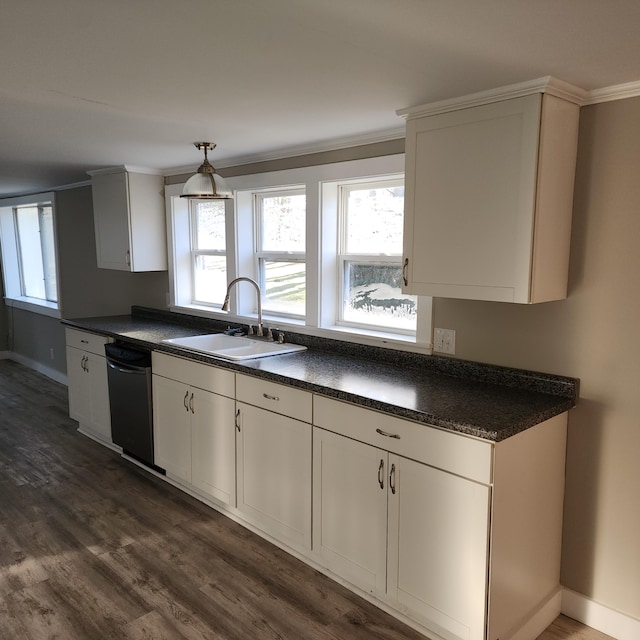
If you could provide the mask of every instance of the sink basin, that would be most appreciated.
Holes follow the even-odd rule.
[[[164,343],[233,361],[239,361],[275,355],[280,355],[305,350],[306,346],[284,343],[270,342],[243,337],[231,336],[221,333],[162,340]]]

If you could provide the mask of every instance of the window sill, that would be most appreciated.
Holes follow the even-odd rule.
[[[24,297],[18,298],[14,298],[4,297],[5,306],[19,309],[59,319],[62,317],[61,312],[57,304],[33,298]]]

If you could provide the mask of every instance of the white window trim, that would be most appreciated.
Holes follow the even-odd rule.
[[[55,196],[53,192],[43,193],[0,200],[0,244],[2,255],[2,269],[3,273],[5,305],[56,318],[61,318],[59,264],[57,234]],[[19,251],[14,213],[14,208],[27,205],[39,206],[48,205],[52,206],[54,241],[56,257],[55,264],[58,303],[22,295]]]
[[[418,297],[418,323],[415,337],[392,333],[337,325],[335,321],[337,270],[336,266],[337,224],[327,223],[327,216],[336,215],[338,191],[335,185],[352,180],[372,179],[404,173],[404,154],[394,155],[279,171],[225,178],[236,199],[226,203],[236,210],[231,223],[227,225],[227,253],[228,279],[255,273],[255,257],[253,231],[253,192],[297,186],[305,188],[307,205],[306,246],[307,268],[307,322],[287,318],[264,316],[264,323],[285,331],[289,329],[302,334],[409,351],[431,353],[432,299],[428,297]],[[230,313],[191,305],[184,295],[185,285],[176,269],[182,259],[180,249],[176,250],[176,241],[184,240],[184,233],[180,228],[180,218],[188,208],[187,199],[179,199],[184,184],[175,184],[166,186],[167,228],[169,245],[170,301],[169,307],[172,311],[244,324],[255,323],[255,290],[249,286],[237,286],[232,293]]]

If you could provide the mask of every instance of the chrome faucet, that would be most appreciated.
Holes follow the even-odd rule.
[[[256,288],[257,301],[258,323],[256,332],[256,336],[263,337],[262,308],[261,292],[258,283],[252,279],[247,277],[238,277],[231,281],[228,286],[222,307],[222,311],[229,311],[230,293],[233,286],[241,281],[246,281],[252,284]]]

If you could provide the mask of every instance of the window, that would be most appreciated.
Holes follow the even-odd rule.
[[[58,285],[55,228],[55,214],[53,193],[7,199],[0,202],[0,237],[2,254],[5,294],[8,304],[51,315],[58,316]]]
[[[191,256],[193,291],[192,302],[196,304],[212,304],[222,306],[227,286],[226,245],[225,206],[222,200],[202,201],[191,200],[190,205]]]
[[[170,237],[170,307],[176,311],[210,316],[244,324],[255,324],[257,312],[255,289],[245,283],[233,288],[228,314],[218,309],[228,282],[243,275],[258,282],[262,295],[263,322],[266,326],[355,342],[428,351],[431,332],[431,299],[401,294],[404,191],[404,156],[395,155],[226,178],[235,195],[233,200],[189,204],[180,197],[182,185],[169,185],[166,189]]]
[[[340,324],[382,327],[401,332],[416,332],[416,297],[402,294],[402,253],[404,202],[404,179],[392,179],[343,185],[339,186],[339,249],[338,254],[341,294],[339,304],[338,320]]]
[[[26,297],[53,302],[57,302],[57,284],[53,219],[53,210],[51,205],[15,207],[14,212],[15,225],[19,252],[19,267],[21,294]]]
[[[256,193],[254,197],[254,210],[258,283],[263,293],[263,312],[278,315],[304,318],[305,313],[306,275],[305,252],[306,204],[305,194],[302,189],[278,192]]]

